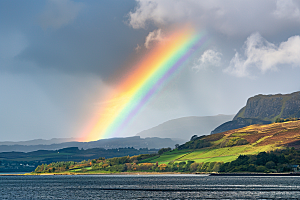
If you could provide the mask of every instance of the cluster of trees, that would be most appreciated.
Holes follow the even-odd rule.
[[[159,167],[156,168],[152,168],[157,172],[218,172],[220,167],[223,163],[224,162],[211,162],[201,163],[197,163],[193,161],[182,161],[180,162],[170,162],[167,164],[163,164],[157,166]]]
[[[156,154],[140,154],[142,155],[134,156],[129,157],[131,156],[118,157],[106,159],[103,157],[101,157],[97,159],[84,160],[80,162],[67,161],[55,162],[48,164],[49,165],[45,164],[40,165],[36,168],[34,172],[37,173],[57,173],[69,171],[72,172],[86,172],[90,170],[91,171],[111,171],[122,172],[127,170],[125,164],[128,163],[136,164],[140,161],[144,159],[150,158],[154,156],[156,156]]]
[[[277,118],[275,121],[275,123],[278,123],[290,121],[295,121],[300,120],[300,118]]]
[[[70,167],[75,165],[75,162],[71,161],[62,161],[64,162],[60,162],[52,163],[47,165],[47,164],[38,165],[36,169],[35,170],[36,173],[50,173],[66,171],[66,170],[70,169]]]
[[[235,160],[231,162],[225,163],[220,166],[219,172],[260,172],[267,173],[274,172],[272,173],[285,172],[291,172],[291,165],[298,165],[300,162],[300,150],[295,150],[295,148],[288,148],[284,150],[279,150],[273,151],[266,153],[267,152],[262,152],[257,155],[241,155]]]
[[[233,137],[235,138],[231,138],[224,141],[220,144],[220,147],[230,147],[242,145],[248,144],[249,142],[245,139],[238,137]]]
[[[161,148],[158,152],[159,155],[163,154],[163,153],[173,150],[169,147],[167,148]],[[175,147],[176,147],[176,146],[175,145]]]

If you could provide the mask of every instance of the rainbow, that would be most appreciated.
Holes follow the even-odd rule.
[[[166,39],[155,46],[134,68],[135,70],[117,86],[116,94],[108,96],[103,109],[100,114],[89,129],[85,131],[83,141],[90,141],[117,136],[132,120],[142,109],[147,103],[180,68],[187,59],[198,49],[204,44],[207,39],[205,34],[197,34],[192,28],[183,28],[180,30],[173,31]]]

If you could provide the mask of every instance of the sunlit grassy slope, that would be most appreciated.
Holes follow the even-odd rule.
[[[196,162],[229,162],[235,160],[240,154],[258,154],[259,152],[268,151],[285,148],[289,146],[299,148],[300,146],[300,121],[290,121],[292,122],[276,123],[265,125],[253,125],[239,129],[224,132],[199,138],[196,140],[185,144],[185,149],[180,150],[176,149],[158,156],[143,160],[143,162],[148,162],[152,163],[157,162],[160,164],[167,163],[172,161],[176,162],[192,160]],[[210,143],[210,147],[200,148],[193,148],[198,139]]]

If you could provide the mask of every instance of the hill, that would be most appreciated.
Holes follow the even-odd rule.
[[[194,116],[190,117],[186,117],[170,120],[150,129],[141,132],[137,134],[137,136],[146,137],[151,137],[172,138],[178,138],[182,139],[186,141],[190,139],[194,135],[206,135],[210,133],[212,129],[221,124],[232,119],[235,116],[231,115],[218,115],[214,116],[210,116],[198,117]]]
[[[272,121],[268,121],[252,118],[243,118],[239,117],[234,120],[226,122],[222,124],[216,128],[212,131],[211,130],[211,134],[221,133],[222,132],[235,129],[242,128],[246,126],[248,126],[254,124],[270,124],[271,122]]]
[[[253,124],[268,124],[276,121],[277,118],[284,118],[282,119],[291,118],[300,118],[300,92],[293,92],[295,93],[287,94],[265,95],[260,94],[255,96],[248,99],[246,106],[241,109],[232,120],[220,125],[211,132],[211,134],[219,133],[225,131],[243,127]]]
[[[180,146],[176,149],[163,154],[143,161],[144,162],[156,162],[163,163],[187,161],[204,162],[227,162],[235,160],[240,154],[246,155],[257,154],[264,151],[270,151],[278,149],[283,149],[287,147],[295,147],[296,149],[300,149],[300,121],[288,121],[290,122],[279,123],[275,123],[264,125],[252,125],[238,129],[228,131],[216,134],[205,136],[201,136]]]

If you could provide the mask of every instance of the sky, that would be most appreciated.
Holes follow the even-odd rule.
[[[259,94],[284,94],[300,91],[300,2],[291,0],[253,0],[249,1],[227,0],[212,0],[208,1],[190,0],[135,0],[108,0],[98,1],[62,0],[28,1],[16,0],[10,1],[0,0],[0,141],[14,141],[73,137],[78,138],[88,134],[87,129],[99,115],[101,105],[107,101],[107,94],[115,92],[124,78],[134,72],[134,65],[161,43],[167,42],[169,33],[180,29],[188,24],[197,32],[206,34],[209,40],[184,63],[180,71],[164,84],[131,121],[125,129],[113,136],[118,137],[132,136],[143,130],[150,128],[171,119],[189,116],[209,116],[221,114],[236,114],[246,103],[249,97]]]

